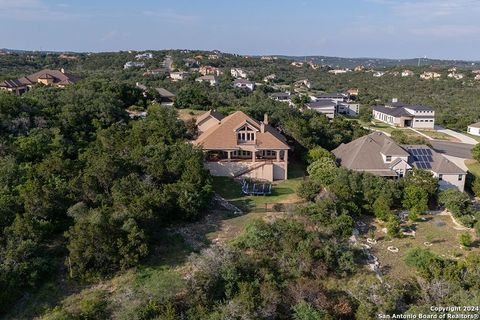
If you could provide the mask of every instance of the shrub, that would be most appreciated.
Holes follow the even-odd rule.
[[[306,200],[310,201],[314,201],[316,197],[320,192],[322,188],[320,184],[314,180],[308,179],[309,180],[302,181],[302,182],[298,188],[297,191],[298,196]]]
[[[388,221],[386,225],[387,230],[387,234],[392,237],[396,237],[399,235],[400,229],[400,224],[399,219],[396,215],[392,214],[391,214],[388,219]]]
[[[468,233],[462,233],[464,234],[460,234],[459,239],[460,244],[465,247],[470,247],[472,244],[472,238],[470,234]]]

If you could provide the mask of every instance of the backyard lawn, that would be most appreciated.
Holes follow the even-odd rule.
[[[303,167],[301,164],[292,161],[289,165],[289,179],[284,181],[274,182],[272,186],[272,194],[264,196],[249,196],[242,194],[240,181],[234,179],[230,177],[213,177],[214,190],[224,198],[244,211],[255,211],[265,209],[265,206],[271,207],[275,203],[294,203],[300,201],[296,193],[297,188],[300,184],[305,174]]]

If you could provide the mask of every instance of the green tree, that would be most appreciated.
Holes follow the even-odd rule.
[[[438,179],[434,178],[432,173],[428,171],[419,169],[415,169],[405,177],[405,184],[408,188],[408,186],[416,186],[423,189],[427,192],[429,197],[435,195],[438,189]]]
[[[316,146],[308,151],[307,158],[307,162],[310,164],[314,162],[323,158],[329,158],[333,160],[335,160],[335,156],[330,152],[323,148],[319,146]]]
[[[387,230],[387,234],[391,237],[397,237],[399,234],[401,229],[400,227],[400,223],[399,219],[396,215],[392,214],[391,213],[388,217],[386,226]]]
[[[308,166],[307,170],[309,174],[311,179],[325,187],[333,183],[338,173],[337,172],[338,168],[333,160],[329,158],[323,158],[314,162]]]
[[[421,214],[428,210],[428,192],[424,189],[419,186],[413,185],[408,185],[404,191],[403,203],[404,207],[414,214],[416,215]]]
[[[478,144],[477,144],[473,147],[471,152],[472,154],[473,159],[478,160],[476,161],[480,162],[480,143]]]
[[[387,220],[391,213],[390,204],[391,206],[391,204],[388,198],[382,195],[377,198],[373,204],[373,210],[376,218],[385,221]]]
[[[333,319],[326,312],[322,310],[318,310],[314,308],[308,303],[304,301],[302,301],[297,304],[293,306],[292,311],[293,309],[293,319],[298,320],[322,320]]]

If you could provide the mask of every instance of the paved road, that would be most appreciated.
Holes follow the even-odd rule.
[[[437,125],[436,127],[435,125],[435,130],[439,132],[447,134],[456,138],[461,142],[464,143],[474,145],[478,143],[476,140],[462,133],[449,129],[447,129]]]
[[[430,140],[429,142],[432,146],[435,151],[454,157],[466,159],[472,159],[471,153],[471,149],[473,148],[473,145],[469,144],[455,142],[451,142],[434,140]]]

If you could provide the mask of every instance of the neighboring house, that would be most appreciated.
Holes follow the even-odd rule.
[[[354,69],[355,72],[361,72],[365,71],[365,67],[362,65],[357,65]]]
[[[320,100],[316,101],[313,101],[305,104],[305,107],[310,110],[311,110],[324,114],[327,118],[332,119],[334,118],[336,113],[337,104],[338,103],[333,100]]]
[[[326,114],[328,118],[333,118],[336,114],[340,114],[353,116],[357,116],[359,113],[359,104],[352,101],[348,93],[337,93],[331,93],[314,96],[310,96],[310,98],[313,102],[306,105],[307,109],[310,109]],[[334,110],[332,115],[331,106],[334,103]],[[324,101],[324,103],[316,103],[316,102]]]
[[[242,69],[238,68],[233,68],[230,70],[232,77],[239,79],[237,78],[241,78],[246,79],[248,76],[246,71]]]
[[[292,105],[292,99],[295,95],[290,92],[278,92],[270,94],[270,98],[276,101],[283,102],[287,102]]]
[[[168,106],[172,106],[174,102],[175,98],[175,94],[163,88],[157,88],[154,90],[156,90],[158,98],[157,100],[161,105]]]
[[[223,115],[215,110],[210,110],[205,113],[204,113],[197,118],[196,119],[196,124],[198,129],[198,133],[199,135],[211,128],[212,126],[217,125],[221,122],[220,121],[225,117]]]
[[[480,80],[480,74],[476,74],[474,79],[476,80]]]
[[[67,73],[66,73],[64,69],[56,70],[45,69],[30,75],[14,80],[6,80],[0,83],[0,89],[15,93],[18,95],[22,94],[29,90],[33,85],[37,84],[41,84],[45,85],[58,87],[63,88],[74,83],[78,82],[78,78]]]
[[[203,66],[199,68],[199,73],[205,76],[206,75],[214,75],[218,76],[222,74],[221,70],[219,68],[211,66]]]
[[[145,99],[148,95],[148,90],[147,86],[142,84],[138,82],[136,82],[136,87],[140,89],[141,91],[142,89],[142,94]]]
[[[143,74],[143,76],[151,76],[165,74],[167,73],[165,69],[163,68],[158,68],[156,69],[147,69]]]
[[[373,73],[373,77],[381,77],[385,75],[385,72],[377,71]]]
[[[407,77],[414,76],[414,72],[410,70],[404,70],[403,72],[402,70],[401,76],[403,77]]]
[[[206,75],[195,79],[196,82],[207,82],[211,85],[209,86],[216,86],[219,82],[216,76],[214,75]]]
[[[345,69],[332,69],[334,70],[329,70],[328,73],[336,75],[340,74],[344,74],[350,71],[351,70]]]
[[[448,78],[452,78],[456,80],[460,80],[464,78],[464,74],[453,72],[452,72],[447,75]]]
[[[243,79],[235,79],[233,82],[233,86],[236,88],[249,89],[247,90],[253,91],[255,88],[255,82]]]
[[[170,78],[174,81],[180,81],[184,80],[188,77],[189,73],[187,72],[182,71],[178,72],[174,72],[170,73]]]
[[[145,63],[143,62],[133,61],[129,61],[125,63],[124,68],[124,69],[135,68],[141,68],[145,66]]]
[[[267,56],[263,56],[262,55],[261,60],[268,61],[272,61],[277,59],[277,57]]]
[[[75,55],[71,55],[63,53],[59,55],[59,59],[64,60],[68,60],[72,61],[73,60],[78,60],[79,58],[79,57]]]
[[[144,53],[142,54],[138,54],[134,57],[136,58],[134,59],[141,60],[153,59],[153,54],[151,53]]]
[[[184,65],[188,68],[199,68],[199,62],[195,59],[189,58],[185,58],[187,59],[184,59],[185,64]]]
[[[307,79],[301,79],[303,80],[299,80],[294,83],[294,86],[297,88],[305,87],[307,88],[311,88],[311,82]]]
[[[468,133],[476,136],[480,136],[480,122],[479,122],[472,124],[468,126],[467,131]]]
[[[392,102],[386,105],[373,106],[373,118],[396,127],[405,127],[430,129],[434,129],[435,119],[435,111],[430,107],[419,105],[410,105],[397,101],[397,99],[392,99]]]
[[[288,171],[288,154],[289,148],[284,137],[276,129],[269,125],[267,115],[261,123],[240,111],[236,112],[219,120],[202,133],[193,144],[202,148],[206,155],[205,166],[213,176],[228,176],[236,178],[249,178],[268,181],[283,180],[287,179]]]
[[[216,60],[220,58],[220,55],[218,54],[209,54],[208,57],[209,60]]]
[[[436,72],[425,72],[420,75],[421,80],[422,79],[427,80],[435,80],[441,78],[441,74]]]
[[[276,79],[276,75],[275,74],[271,74],[266,76],[263,78],[263,81],[267,83],[272,81]]]
[[[358,97],[359,93],[359,89],[357,88],[350,88],[352,89],[348,89],[346,92],[350,97],[350,98],[354,97],[354,98]]]
[[[466,172],[447,159],[442,155],[436,152],[425,145],[400,145],[385,134],[381,132],[375,132],[357,139],[347,144],[342,144],[332,152],[336,157],[340,165],[350,170],[368,172],[379,176],[396,179],[408,175],[414,167],[420,169],[432,172],[433,176],[439,180],[438,182],[440,189],[455,188],[463,192],[465,183]]]
[[[313,96],[309,96],[312,101],[326,100],[333,100],[336,102],[346,102],[348,99],[348,95],[343,93],[335,92],[334,93],[330,93]]]
[[[291,63],[292,66],[297,67],[303,67],[303,64],[304,63],[295,61]]]
[[[403,148],[408,151],[410,155],[409,160],[413,165],[414,167],[432,172],[434,177],[438,179],[439,188],[442,190],[452,188],[456,188],[463,193],[465,185],[467,172],[460,168],[454,163],[432,149],[425,145],[402,145]]]
[[[321,65],[313,63],[314,62],[310,62],[308,63],[309,65],[313,70],[317,70],[317,69],[321,68]]]

